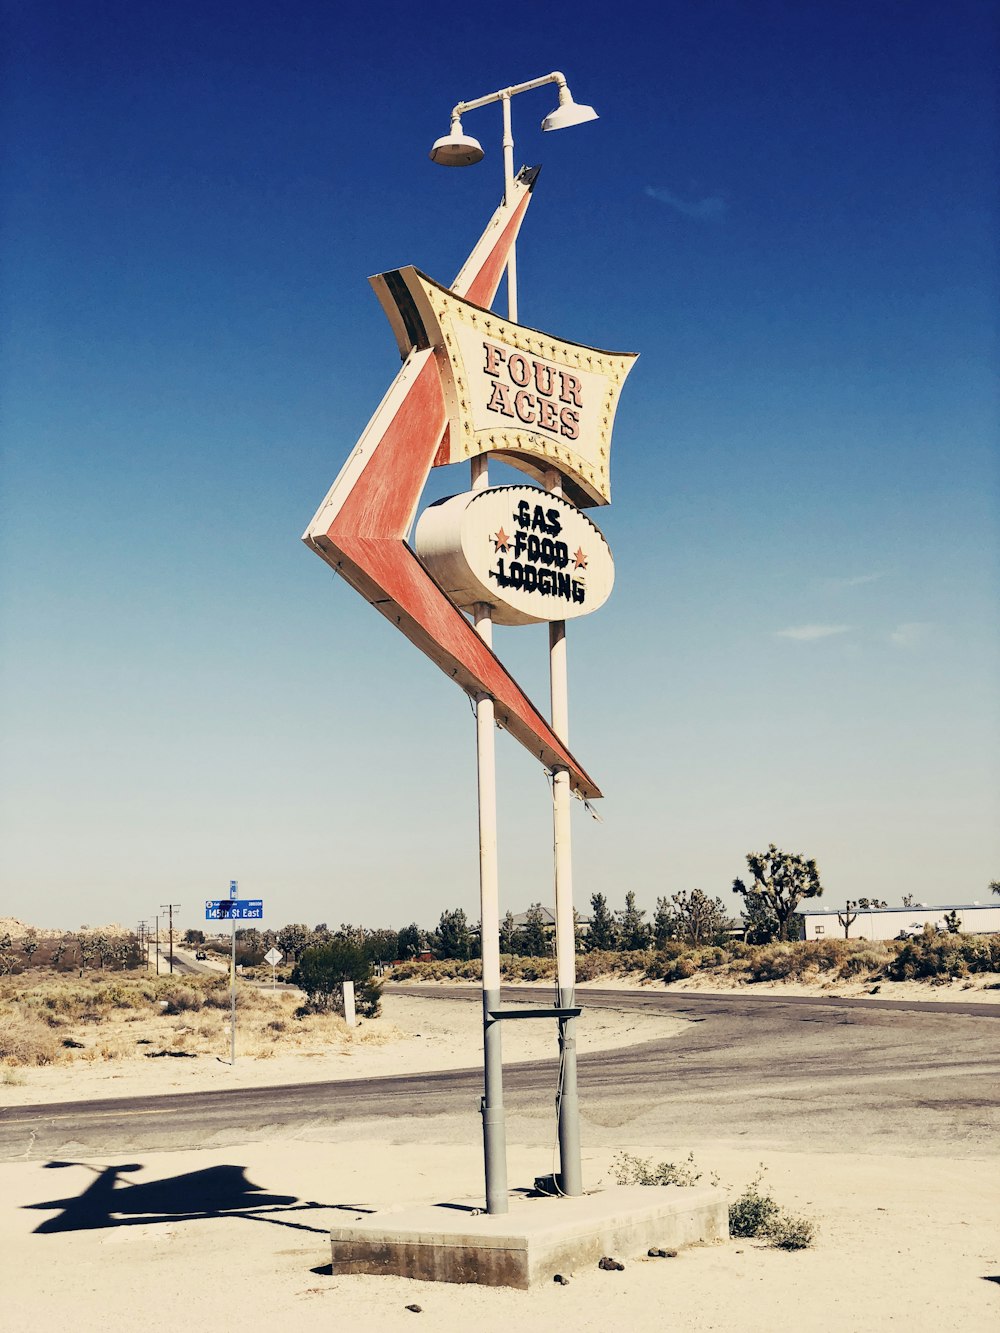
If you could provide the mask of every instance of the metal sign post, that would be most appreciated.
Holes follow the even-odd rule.
[[[263,916],[263,900],[242,900],[237,898],[238,886],[237,881],[230,881],[230,898],[223,900],[205,900],[205,920],[218,920],[231,919],[231,967],[230,971],[231,991],[231,1064],[235,1065],[236,1051],[236,920],[261,920]]]
[[[231,1066],[235,1067],[236,1051],[236,921],[235,916],[231,916],[231,959],[230,980],[231,1002]],[[237,902],[238,886],[238,881],[232,880],[229,887],[229,898],[232,903]]]
[[[557,1006],[568,1011],[575,1006],[575,932],[573,916],[571,823],[569,774],[565,767],[555,767],[552,774],[557,980]],[[576,1018],[562,1015],[558,1021],[560,1060],[560,1078],[557,1098],[558,1138],[560,1150],[560,1189],[568,1196],[583,1194],[576,1053]],[[568,687],[566,621],[554,621],[549,623],[550,665],[550,715],[553,731],[568,745]],[[554,469],[547,473],[547,490],[562,498],[561,476]]]
[[[275,973],[276,965],[282,960],[283,956],[276,948],[272,946],[265,955],[265,961],[271,965],[272,969],[272,990],[276,990],[276,980]]]

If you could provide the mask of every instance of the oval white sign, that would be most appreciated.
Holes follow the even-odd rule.
[[[566,620],[590,613],[605,603],[614,583],[614,562],[607,542],[592,520],[568,502],[536,487],[515,485],[463,493],[438,502],[423,512],[416,527],[415,544],[420,559],[455,604],[470,612],[478,602],[491,605],[495,623],[514,625]]]

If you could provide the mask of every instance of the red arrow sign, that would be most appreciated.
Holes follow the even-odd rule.
[[[439,354],[433,348],[411,352],[302,539],[469,694],[486,693],[495,700],[496,720],[548,767],[567,768],[573,788],[587,798],[602,794],[465,616],[450,601],[406,542],[419,499],[448,426]],[[537,171],[522,171],[509,198],[502,203],[453,285],[455,293],[487,308],[492,301],[530,199]]]

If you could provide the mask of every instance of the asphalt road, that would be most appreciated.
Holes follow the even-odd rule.
[[[995,1155],[1000,1128],[996,1094],[1000,1083],[1000,1008],[988,1005],[806,997],[608,992],[581,992],[585,1006],[664,1013],[688,1019],[691,1026],[673,1038],[580,1058],[581,1111],[585,1141],[639,1144],[724,1142],[764,1148],[976,1156]],[[184,1148],[262,1140],[277,1133],[343,1139],[379,1136],[402,1142],[478,1135],[481,1071],[477,1068],[418,1075],[5,1109],[0,1112],[0,1160],[34,1159]],[[555,1060],[509,1067],[504,1075],[510,1137],[549,1133],[556,1077]],[[479,1003],[477,988],[435,992],[452,1002]],[[538,988],[508,988],[504,1000],[539,1002]]]

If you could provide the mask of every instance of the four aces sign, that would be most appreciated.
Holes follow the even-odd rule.
[[[610,502],[609,455],[614,418],[623,384],[636,358],[633,354],[612,353],[569,342],[511,322],[452,293],[410,266],[371,279],[405,356],[416,348],[433,347],[438,354],[449,420],[448,435],[435,459],[435,465],[464,461],[483,453],[496,454],[539,481],[554,467],[563,475],[567,497],[579,506],[603,505]]]

